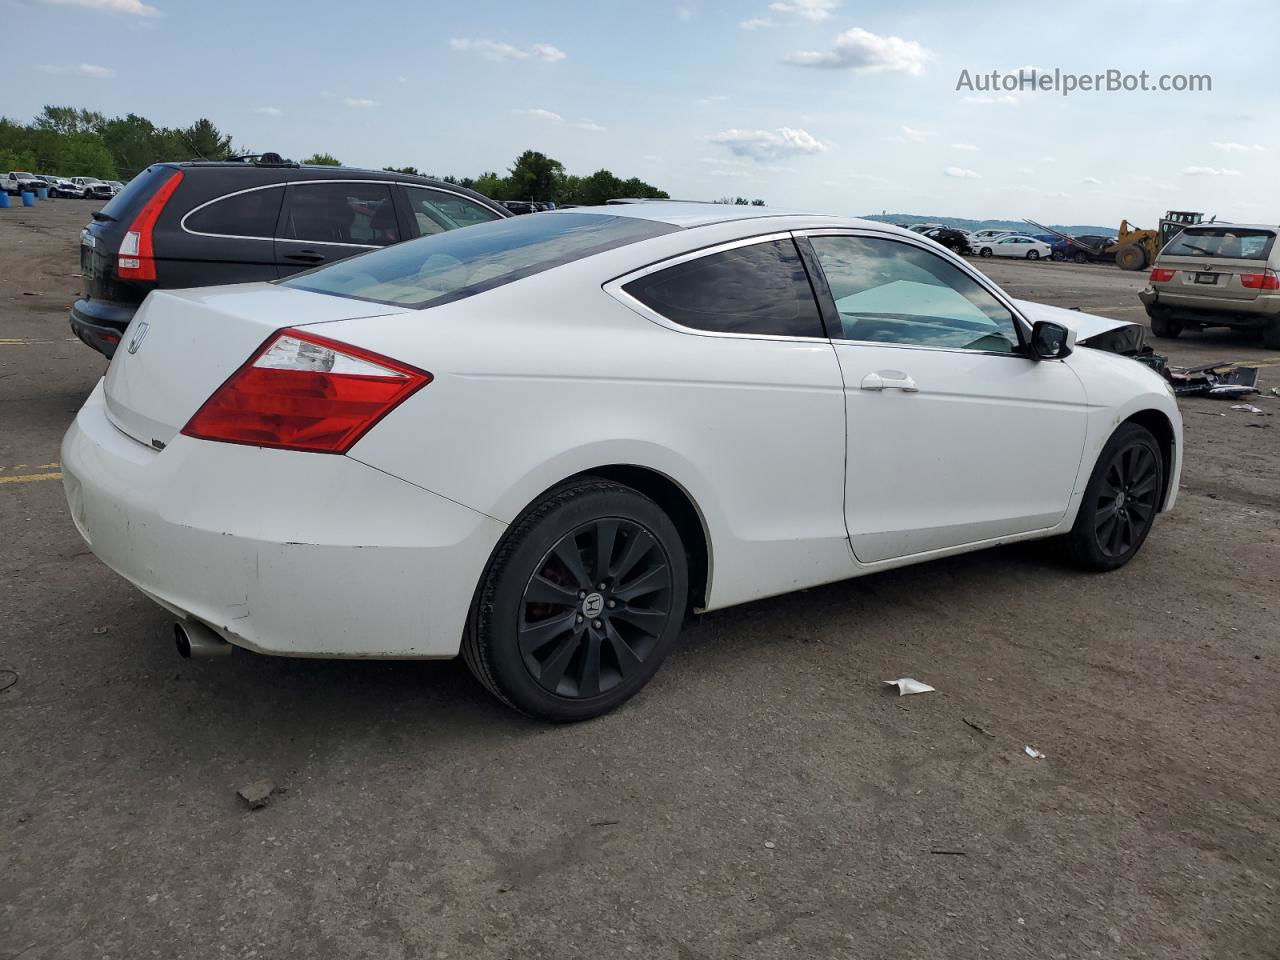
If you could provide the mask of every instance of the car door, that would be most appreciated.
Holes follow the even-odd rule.
[[[812,231],[800,241],[811,247],[817,291],[841,366],[846,402],[847,450],[845,516],[854,552],[861,563],[876,563],[1051,528],[1064,516],[1070,500],[1085,441],[1086,410],[1083,386],[1069,366],[1060,361],[1035,361],[1021,352],[1027,328],[1003,295],[957,258],[943,256],[910,239],[863,232]]]
[[[404,238],[392,196],[392,186],[389,182],[319,180],[289,183],[285,192],[284,205],[275,239],[275,259],[280,276],[287,276],[296,272],[398,242]]]

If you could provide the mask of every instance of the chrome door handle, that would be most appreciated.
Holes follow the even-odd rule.
[[[920,392],[916,382],[905,372],[890,370],[885,370],[870,373],[865,376],[860,385],[862,390],[875,391],[880,391],[888,389],[896,389],[906,393]]]

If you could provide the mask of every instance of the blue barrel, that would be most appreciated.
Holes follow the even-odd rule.
[[[4,190],[0,190],[0,209],[7,209],[10,205],[8,192]]]
[[[48,200],[48,189],[45,187],[37,188],[36,192],[38,199],[43,200]]]
[[[23,191],[21,194],[22,203],[24,207],[31,207],[35,205],[35,195],[28,191]]]

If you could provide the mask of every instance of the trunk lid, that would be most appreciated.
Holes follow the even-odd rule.
[[[402,312],[395,308],[260,283],[151,293],[132,320],[107,371],[105,383],[106,412],[110,420],[124,433],[146,445],[162,450],[213,392],[276,330]]]

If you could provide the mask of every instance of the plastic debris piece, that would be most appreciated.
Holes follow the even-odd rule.
[[[899,696],[930,692],[934,692],[935,688],[913,678],[902,678],[895,680],[883,681],[884,686],[896,686],[899,692]]]
[[[1260,413],[1264,412],[1260,408],[1249,403],[1241,403],[1232,405],[1231,410],[1253,413]]]
[[[1024,747],[1024,752],[1030,757],[1034,759],[1046,759],[1046,754],[1028,745]]]

